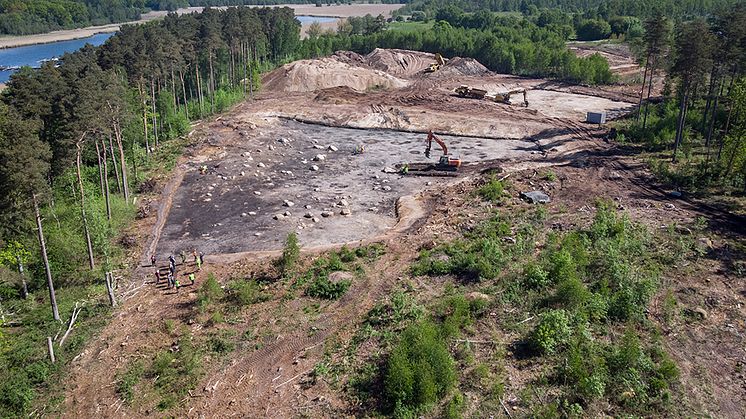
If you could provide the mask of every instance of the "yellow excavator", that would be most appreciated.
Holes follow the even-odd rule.
[[[431,63],[424,71],[426,73],[431,73],[435,72],[439,70],[441,66],[445,65],[445,61],[440,53],[436,53],[435,58],[436,62],[435,63]]]
[[[454,90],[460,97],[478,99],[480,100],[485,99],[504,104],[512,105],[510,100],[512,95],[514,94],[523,93],[523,106],[528,107],[527,92],[525,89],[517,89],[504,93],[499,93],[489,94],[487,90],[470,87],[466,85],[462,85]]]

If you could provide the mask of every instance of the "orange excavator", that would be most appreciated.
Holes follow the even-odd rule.
[[[441,169],[450,170],[456,170],[460,167],[461,163],[460,158],[448,155],[448,150],[446,144],[430,130],[428,134],[427,141],[428,143],[425,152],[425,156],[429,159],[431,155],[432,143],[434,141],[440,146],[443,151],[443,155],[440,158],[438,165]]]
[[[429,176],[455,176],[455,173],[461,165],[461,159],[455,156],[449,155],[447,146],[443,140],[438,137],[431,130],[428,132],[427,145],[425,151],[425,156],[431,159],[432,144],[434,140],[441,148],[443,152],[437,164],[425,163],[413,163],[405,164],[400,166],[400,172],[404,174],[409,174]]]

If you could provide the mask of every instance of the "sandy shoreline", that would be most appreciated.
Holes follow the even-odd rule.
[[[155,11],[143,14],[141,20],[117,24],[112,24],[75,29],[55,31],[42,34],[15,36],[0,36],[0,49],[85,38],[101,33],[117,32],[122,25],[147,22],[164,17],[169,12],[161,11]],[[289,7],[294,9],[296,15],[343,18],[353,16],[362,16],[366,14],[389,16],[393,10],[400,8],[404,4],[368,4],[340,5],[317,7],[312,4],[295,4],[291,5],[279,5],[274,7]],[[177,13],[182,14],[202,11],[203,7],[191,7],[177,10]],[[336,28],[336,22],[321,24],[326,28]],[[308,25],[304,25],[303,34]]]

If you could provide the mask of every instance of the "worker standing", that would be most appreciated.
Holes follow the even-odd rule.
[[[155,270],[156,285],[158,285],[160,281],[160,274],[158,269]]]
[[[150,258],[151,264],[153,266],[155,266],[156,262],[156,258],[155,254],[152,254]]]
[[[174,280],[174,286],[176,290],[177,294],[179,292],[180,284],[180,283],[177,276]]]
[[[168,288],[171,288],[173,285],[174,278],[172,273],[169,271],[167,278],[168,284]]]
[[[194,285],[195,281],[195,275],[194,273],[190,273],[189,276],[188,276],[191,282],[191,285]]]
[[[183,266],[186,262],[186,252],[182,249],[180,252],[181,265],[182,264]]]

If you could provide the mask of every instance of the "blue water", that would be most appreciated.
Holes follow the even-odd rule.
[[[101,45],[115,33],[102,33],[87,38],[65,41],[3,49],[0,49],[0,67],[13,67],[13,69],[8,69],[0,70],[0,83],[4,83],[9,79],[10,75],[16,71],[18,67],[27,66],[36,68],[40,67],[44,60],[49,60],[55,58],[61,57],[64,53],[77,51],[88,43],[97,46]],[[333,22],[338,19],[331,17],[305,16],[295,16],[303,24],[308,24],[314,22],[324,23]]]
[[[331,17],[311,16],[300,15],[295,17],[303,24],[311,23],[315,22],[324,23],[334,22],[338,20],[338,18]]]
[[[88,43],[97,46],[102,44],[114,33],[102,33],[86,38],[42,44],[3,49],[0,49],[0,67],[19,67],[23,66],[40,67],[43,61],[62,56],[64,53],[77,51]],[[6,82],[11,74],[17,70],[14,69],[10,70],[0,70],[0,83]]]

